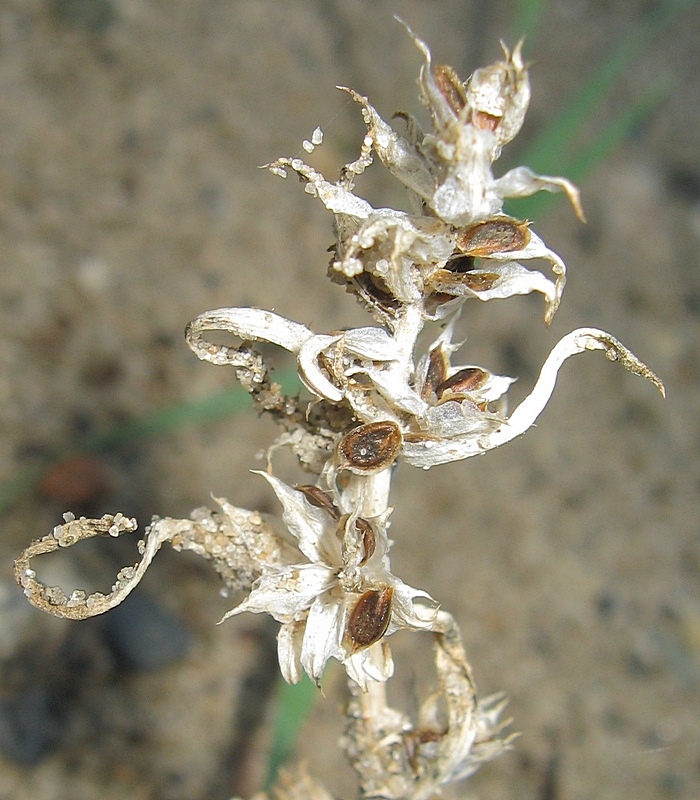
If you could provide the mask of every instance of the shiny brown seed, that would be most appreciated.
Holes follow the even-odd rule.
[[[457,116],[461,111],[466,105],[467,99],[464,85],[451,67],[446,65],[440,65],[435,68],[434,75],[435,81],[441,93],[450,107]]]
[[[466,230],[457,241],[457,245],[462,252],[473,257],[487,257],[495,253],[517,251],[523,249],[530,240],[530,233],[528,223],[511,218],[501,218],[479,223]]]
[[[388,587],[382,590],[368,590],[358,600],[349,617],[347,631],[353,652],[371,645],[380,640],[387,630],[391,615],[393,592],[393,587]]]
[[[488,373],[477,367],[469,367],[461,370],[445,380],[435,388],[436,395],[440,398],[447,392],[451,392],[457,394],[469,394],[481,387],[488,377]]]
[[[370,474],[381,470],[389,466],[395,460],[402,443],[401,431],[396,423],[389,421],[362,424],[341,438],[337,449],[341,459],[341,467],[349,470],[358,474]]]
[[[445,381],[447,370],[447,359],[442,349],[442,345],[430,351],[427,369],[421,394],[422,398],[425,402],[430,402],[432,396],[435,392],[437,387]]]
[[[332,498],[328,493],[316,486],[310,485],[295,485],[295,489],[303,493],[309,503],[314,506],[324,509],[337,521],[340,517],[340,512],[333,502]]]

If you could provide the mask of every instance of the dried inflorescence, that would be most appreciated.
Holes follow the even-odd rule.
[[[117,605],[137,583],[163,541],[210,558],[229,588],[246,590],[248,596],[224,618],[248,611],[269,614],[279,622],[278,653],[284,679],[296,683],[305,671],[318,684],[329,658],[342,662],[354,688],[344,745],[366,796],[429,798],[443,786],[463,779],[510,744],[499,737],[500,699],[478,700],[456,623],[427,592],[406,585],[392,573],[389,557],[389,492],[394,465],[402,462],[425,469],[480,454],[510,441],[531,427],[551,396],[560,366],[572,355],[596,348],[664,391],[660,380],[611,335],[593,328],[576,329],[556,343],[529,395],[508,415],[505,400],[512,379],[471,363],[453,363],[455,323],[469,299],[485,301],[538,292],[545,298],[545,324],[549,324],[560,302],[566,275],[564,262],[536,235],[529,222],[504,214],[503,200],[542,191],[564,191],[582,219],[578,190],[564,178],[540,176],[521,166],[495,178],[492,165],[521,128],[531,93],[520,45],[463,83],[449,66],[433,67],[428,47],[409,31],[423,58],[418,87],[433,127],[425,133],[414,117],[399,113],[403,134],[385,122],[365,97],[345,89],[361,108],[367,131],[358,158],[345,166],[334,183],[298,158],[280,158],[266,166],[277,176],[293,171],[333,215],[336,239],[328,272],[367,308],[378,325],[319,333],[270,311],[252,308],[222,308],[199,315],[186,329],[187,342],[200,359],[232,367],[260,410],[273,415],[285,429],[269,451],[289,446],[315,481],[289,487],[269,470],[261,474],[278,497],[291,543],[271,518],[220,502],[221,512],[196,511],[191,520],[155,520],[141,546],[142,562],[122,570],[110,595],[65,594],[40,584],[29,559],[91,535],[131,532],[136,524],[120,516],[97,520],[71,519],[31,546],[16,563],[17,578],[32,602],[57,616],[87,617]],[[387,706],[383,686],[394,671],[387,638],[398,630],[431,631],[436,639],[436,669],[441,689],[425,701],[416,720]],[[375,208],[354,192],[355,181],[376,157],[407,190],[413,211]],[[300,379],[312,401],[283,396],[254,343],[271,343],[295,355]],[[440,328],[424,353],[416,347],[421,330],[430,323]],[[209,337],[220,330],[241,339],[239,347],[214,344]],[[537,258],[551,265],[553,279],[529,266]],[[310,153],[324,138],[318,128],[303,148]],[[277,796],[305,796],[287,785]]]

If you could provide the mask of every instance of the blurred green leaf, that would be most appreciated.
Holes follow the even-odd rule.
[[[241,387],[214,394],[200,400],[181,403],[153,412],[133,421],[94,436],[88,437],[72,446],[70,450],[64,449],[40,463],[21,471],[14,477],[0,484],[0,514],[4,513],[24,495],[32,490],[51,464],[69,455],[109,451],[132,441],[151,436],[162,435],[189,425],[210,423],[218,419],[233,415],[253,407],[249,396]],[[301,390],[296,372],[286,371],[275,375],[275,380],[280,383],[285,393],[292,394]]]
[[[586,147],[577,151],[571,158],[562,160],[560,164],[549,171],[562,174],[573,181],[578,183],[588,175],[628,138],[653,111],[659,107],[669,90],[669,81],[659,80],[638,102],[626,109],[617,117],[609,122]],[[527,198],[507,200],[504,208],[508,214],[521,219],[539,219],[561,195],[542,192]]]
[[[550,0],[518,0],[513,27],[513,36],[516,41],[524,37],[531,46],[537,34],[542,28],[541,20]]]
[[[278,681],[276,717],[274,727],[265,786],[266,791],[272,788],[276,781],[279,770],[290,757],[302,727],[320,694],[319,689],[305,676],[297,685],[289,685],[280,677]]]
[[[619,43],[610,55],[590,76],[584,85],[574,96],[573,100],[559,113],[555,115],[552,121],[525,151],[519,152],[515,158],[517,163],[527,165],[537,173],[552,174],[564,164],[569,151],[577,145],[577,137],[587,122],[601,105],[605,97],[612,89],[614,83],[633,61],[641,57],[652,41],[683,11],[697,4],[697,0],[671,0],[661,4],[625,37]]]

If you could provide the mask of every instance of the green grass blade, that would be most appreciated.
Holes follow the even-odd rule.
[[[84,439],[68,451],[64,450],[41,463],[21,471],[13,478],[0,483],[0,514],[4,513],[23,496],[32,490],[51,464],[67,455],[102,452],[119,447],[129,442],[151,436],[162,435],[189,425],[206,423],[235,414],[253,407],[249,395],[241,387],[214,394],[200,400],[176,404],[168,408],[159,410],[103,433]],[[274,376],[288,395],[299,391],[300,387],[296,371],[286,371]]]
[[[302,726],[306,720],[320,694],[318,688],[305,676],[297,685],[289,685],[282,678],[278,678],[277,703],[276,716],[265,784],[265,790],[269,791],[276,782],[279,770],[291,756]]]
[[[45,472],[48,462],[46,463],[22,470],[12,478],[5,481],[0,484],[0,516],[17,503],[19,499],[31,491]]]
[[[640,100],[608,123],[599,133],[597,137],[584,148],[579,150],[574,157],[557,165],[552,171],[563,174],[575,182],[579,182],[589,174],[631,135],[634,130],[660,106],[669,89],[669,81],[660,79]],[[535,220],[540,219],[552,204],[556,202],[561,195],[542,192],[527,198],[508,200],[505,208],[506,212],[518,218]]]
[[[621,40],[608,59],[597,68],[568,106],[557,115],[553,121],[526,150],[518,155],[516,160],[543,174],[552,174],[563,161],[569,148],[574,146],[578,134],[611,89],[614,83],[628,66],[644,52],[654,38],[682,12],[696,4],[697,0],[671,0],[662,4],[631,32]]]
[[[661,78],[643,95],[641,99],[627,109],[603,129],[598,137],[585,148],[577,152],[576,156],[564,165],[564,173],[574,181],[579,181],[601,163],[649,117],[661,104],[663,100],[668,94],[670,87],[670,81]]]
[[[516,41],[524,37],[531,46],[537,34],[542,28],[541,22],[550,0],[520,0],[517,5],[514,22],[512,28],[514,41]]]

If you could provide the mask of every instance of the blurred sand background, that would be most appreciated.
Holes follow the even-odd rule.
[[[199,362],[183,343],[183,326],[202,310],[228,305],[266,306],[321,331],[366,321],[360,307],[325,279],[331,219],[292,179],[283,182],[256,167],[280,155],[296,155],[317,124],[326,134],[313,162],[330,176],[355,153],[363,132],[359,110],[334,85],[348,85],[367,95],[385,118],[398,108],[419,112],[415,83],[421,57],[391,15],[398,13],[462,76],[499,57],[499,38],[514,44],[513,3],[499,0],[6,0],[0,6],[0,300],[4,335],[0,352],[0,464],[6,481],[122,423],[235,386],[233,373]],[[612,332],[665,379],[668,399],[596,354],[577,357],[563,369],[553,400],[533,430],[499,452],[427,473],[400,468],[394,487],[394,571],[437,597],[459,619],[481,692],[506,691],[514,729],[523,732],[512,753],[484,768],[457,796],[499,800],[692,800],[700,795],[700,555],[698,530],[700,341],[700,6],[691,4],[629,67],[586,127],[583,144],[660,78],[667,82],[663,99],[637,132],[581,184],[588,225],[581,226],[563,200],[533,226],[568,264],[570,282],[550,331],[542,325],[543,303],[534,297],[468,307],[461,322],[467,341],[460,360],[520,377],[512,392],[523,397],[554,341],[576,326],[596,326]],[[93,459],[62,461],[3,513],[0,555],[0,796],[1,800],[222,799],[260,789],[267,737],[250,720],[270,718],[266,690],[274,679],[274,630],[252,616],[214,626],[229,605],[204,561],[162,552],[132,605],[123,615],[71,624],[31,610],[12,580],[11,560],[29,541],[50,531],[65,510],[93,514],[121,511],[147,524],[153,514],[184,516],[216,495],[250,508],[274,511],[270,489],[248,472],[276,430],[251,412],[124,443]],[[518,144],[525,145],[617,45],[663,3],[644,0],[552,0],[537,34],[528,41],[534,100]],[[353,797],[354,777],[334,745],[341,731],[342,674],[334,666],[300,743],[299,753],[339,796]],[[116,568],[135,559],[133,541],[88,545],[49,568],[68,584],[109,586]],[[414,654],[419,645],[429,666],[430,640],[395,636],[398,696],[412,698],[428,673]],[[375,202],[392,202],[396,196],[375,167],[360,188]]]

